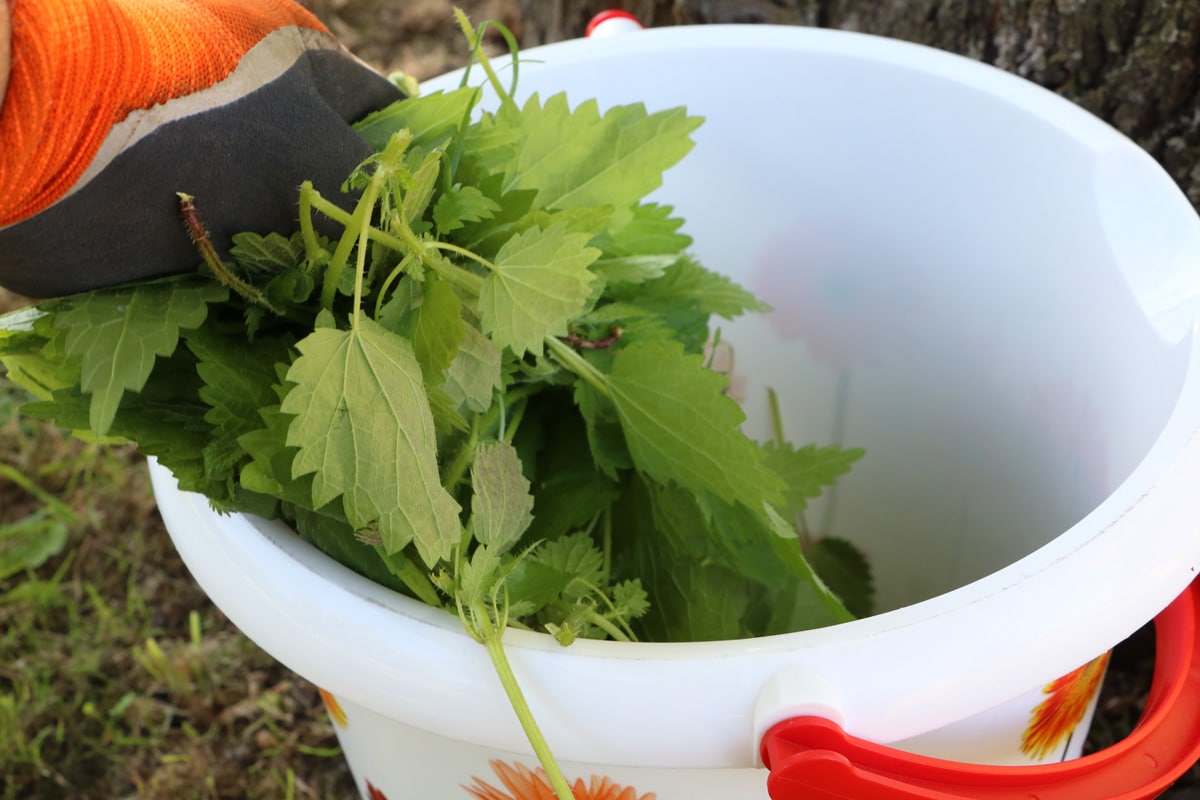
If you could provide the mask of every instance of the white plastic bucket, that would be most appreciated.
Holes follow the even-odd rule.
[[[1200,363],[1193,346],[1200,301],[1200,219],[1153,159],[1106,125],[1053,94],[992,68],[928,48],[859,34],[800,28],[701,25],[544,46],[523,54],[519,94],[568,92],[571,101],[643,102],[652,110],[682,105],[706,118],[694,149],[653,198],[676,206],[702,262],[737,279],[775,306],[772,314],[722,326],[736,354],[735,378],[755,435],[766,434],[766,386],[779,391],[789,439],[863,446],[868,453],[817,516],[824,532],[853,539],[873,561],[883,614],[831,628],[740,642],[668,644],[580,641],[565,650],[543,635],[510,630],[504,639],[538,721],[570,778],[597,776],[662,800],[766,798],[766,773],[758,761],[760,738],[776,721],[816,713],[863,739],[966,762],[1012,763],[1044,686],[1098,656],[1159,613],[1188,587],[1200,563]],[[485,654],[450,615],[385,591],[326,559],[277,523],[218,515],[155,467],[155,486],[164,519],[187,565],[218,606],[268,652],[330,693],[342,743],[366,798],[463,799],[475,778],[504,789],[491,761],[536,765]],[[453,75],[424,86],[425,92],[458,84]],[[1052,757],[1077,755],[1079,736]]]

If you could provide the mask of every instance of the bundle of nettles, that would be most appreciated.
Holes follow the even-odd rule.
[[[714,320],[766,309],[747,291],[697,263],[671,207],[643,200],[690,149],[699,120],[680,108],[650,113],[639,103],[600,111],[593,100],[571,109],[564,94],[517,104],[478,51],[478,30],[465,29],[501,103],[494,112],[480,111],[481,90],[469,86],[404,100],[361,121],[356,130],[378,151],[345,182],[358,201],[349,213],[305,184],[299,192],[300,228],[292,235],[243,233],[228,253],[216,254],[203,228],[203,199],[181,194],[181,215],[198,247],[198,273],[65,297],[0,318],[0,355],[12,379],[38,396],[23,410],[90,437],[131,441],[172,471],[183,489],[204,493],[218,510],[284,518],[314,546],[377,582],[456,613],[502,664],[499,638],[506,625],[549,631],[565,645],[577,637],[695,641],[771,634],[842,622],[870,608],[870,577],[860,554],[841,540],[809,537],[802,527],[804,505],[849,468],[862,451],[750,440],[740,429],[744,413],[727,394],[728,377],[711,367]],[[340,233],[329,240],[317,232],[313,219],[333,220]]]

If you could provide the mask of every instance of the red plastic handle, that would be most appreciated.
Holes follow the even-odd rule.
[[[796,717],[777,724],[768,731],[762,742],[762,760],[772,770],[767,784],[772,800],[1148,800],[1159,795],[1200,757],[1200,580],[1194,580],[1181,596],[1156,617],[1156,661],[1153,683],[1143,715],[1134,731],[1121,742],[1101,752],[1070,761],[1048,765],[1003,767],[960,763],[911,754],[849,736],[834,722],[818,717]]]

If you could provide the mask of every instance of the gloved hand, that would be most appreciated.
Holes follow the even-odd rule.
[[[4,93],[5,55],[0,63],[0,286],[34,297],[56,296],[133,280],[194,270],[200,259],[180,219],[178,192],[190,193],[218,251],[228,247],[231,235],[242,230],[287,232],[296,229],[298,186],[307,178],[329,199],[337,199],[342,181],[371,151],[348,124],[402,96],[397,88],[339,46],[317,19],[290,0],[0,0],[0,53],[8,52],[6,29],[11,23],[11,73]]]

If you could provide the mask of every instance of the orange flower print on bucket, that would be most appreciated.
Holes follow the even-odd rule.
[[[556,796],[544,771],[540,769],[534,770],[520,763],[509,764],[498,760],[493,760],[489,763],[505,788],[500,789],[474,776],[474,785],[462,787],[477,800],[556,800]],[[649,793],[638,795],[635,789],[618,785],[609,778],[593,775],[587,784],[580,778],[570,787],[575,800],[655,800],[655,794]]]
[[[319,694],[332,721],[338,726],[344,728],[348,727],[348,721],[344,710],[337,699],[330,693],[323,689],[318,688]]]
[[[368,780],[365,782],[369,800],[388,800],[387,796],[380,790],[376,787]]]
[[[1030,723],[1022,735],[1021,751],[1032,758],[1043,760],[1064,743],[1081,721],[1092,699],[1099,689],[1110,655],[1106,653],[1047,685],[1043,691],[1048,696],[1032,712]]]

